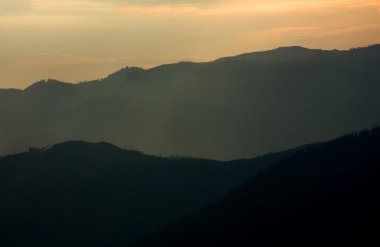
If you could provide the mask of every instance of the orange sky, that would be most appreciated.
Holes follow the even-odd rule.
[[[380,43],[380,0],[270,0],[264,1],[250,0],[208,0],[201,1],[177,0],[14,0],[0,0],[0,88],[11,87],[22,88],[40,79],[51,78],[72,82],[100,78],[122,67],[131,66],[151,67],[156,65],[184,60],[205,61],[228,55],[275,48],[279,46],[300,45],[313,48],[342,49]]]

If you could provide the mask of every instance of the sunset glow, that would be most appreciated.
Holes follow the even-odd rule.
[[[146,68],[182,60],[205,61],[228,55],[275,48],[279,46],[298,45],[314,48],[333,49],[347,49],[354,47],[380,43],[380,1],[376,0],[287,0],[251,1],[243,0],[183,1],[165,0],[160,1],[114,0],[79,0],[0,0],[0,87],[9,87],[22,88],[37,80],[51,78],[72,82],[103,77],[117,69],[127,66],[140,66]]]

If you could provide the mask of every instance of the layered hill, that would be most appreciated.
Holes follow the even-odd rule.
[[[345,136],[335,140],[300,152],[274,165],[221,200],[175,224],[169,226],[136,245],[140,247],[161,246],[171,247],[178,246],[188,247],[219,246],[371,246],[378,246],[380,242],[378,237],[380,226],[380,201],[378,194],[380,187],[380,128]]]
[[[0,158],[0,246],[36,246],[40,247],[61,246],[92,246],[127,246],[136,240],[158,229],[163,226],[199,209],[220,198],[230,191],[253,177],[261,170],[299,150],[296,149],[268,155],[249,160],[239,160],[226,162],[189,158],[163,158],[147,155],[136,151],[124,150],[107,143],[89,143],[81,141],[69,141],[46,149],[34,148],[27,152]]]
[[[110,142],[122,147],[132,146],[151,154],[162,155],[175,154],[226,160],[253,156],[338,136],[347,132],[372,126],[380,122],[380,72],[378,64],[380,60],[380,45],[344,51],[329,51],[292,47],[286,47],[264,52],[249,53],[205,63],[184,62],[165,65],[150,69],[124,68],[101,80],[72,84],[51,80],[40,81],[23,90],[0,90],[0,153],[4,154],[22,151],[31,146],[43,146],[75,139]]]

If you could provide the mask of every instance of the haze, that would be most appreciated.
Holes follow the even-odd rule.
[[[72,82],[94,79],[103,77],[119,68],[127,66],[140,66],[146,68],[182,60],[205,61],[228,55],[274,48],[279,46],[298,45],[312,48],[333,49],[346,49],[380,42],[380,0],[328,0],[304,1],[274,0],[265,1],[227,0],[201,1],[179,0],[144,1],[126,0],[0,0],[0,88],[23,88],[40,79],[49,78]]]

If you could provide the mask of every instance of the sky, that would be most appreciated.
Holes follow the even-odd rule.
[[[52,78],[68,82],[76,82],[101,78],[123,67],[134,66],[149,68],[163,64],[181,61],[209,61],[220,57],[287,46],[299,45],[311,48],[334,49],[346,49],[380,43],[380,0],[268,0],[264,1],[250,0],[91,0],[0,0],[0,88],[24,88],[38,80]]]

